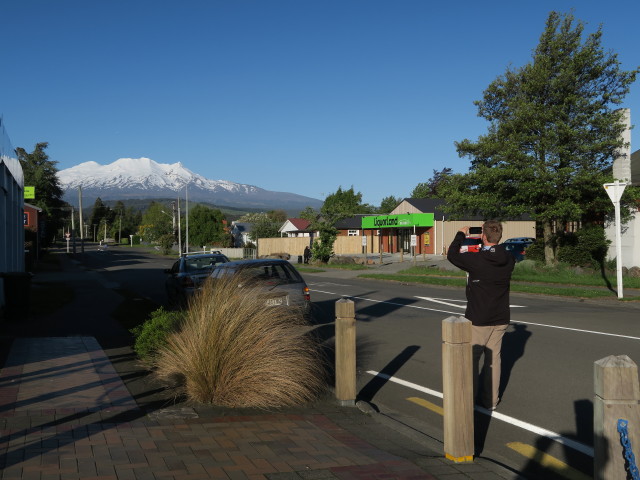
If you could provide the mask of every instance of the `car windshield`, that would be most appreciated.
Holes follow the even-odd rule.
[[[185,258],[185,271],[209,270],[213,269],[216,265],[227,262],[227,258],[222,255],[213,255],[215,256],[189,257]]]
[[[228,268],[224,267],[218,268],[214,274],[218,278],[225,276],[237,274],[247,278],[251,281],[260,282],[292,283],[298,283],[303,281],[299,274],[288,263],[280,263],[276,264],[254,264],[230,267]]]

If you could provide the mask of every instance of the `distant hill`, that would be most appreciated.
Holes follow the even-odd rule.
[[[292,215],[309,206],[317,209],[323,204],[322,200],[286,192],[276,192],[249,185],[220,180],[211,180],[187,170],[181,163],[169,164],[160,164],[148,158],[123,158],[107,165],[101,165],[95,162],[86,162],[58,172],[58,177],[65,193],[64,200],[73,205],[78,206],[78,187],[82,186],[83,208],[87,208],[99,197],[104,201],[130,200],[149,201],[157,199],[185,199],[185,185],[187,185],[189,201],[208,204],[222,210],[222,206],[247,211],[259,211],[282,209]]]

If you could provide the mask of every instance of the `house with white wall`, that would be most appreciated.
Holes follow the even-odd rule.
[[[629,186],[640,186],[640,150],[631,153],[631,121],[629,109],[624,109],[626,128],[623,134],[624,147],[620,150],[619,155],[613,162],[613,173],[614,179],[625,183]],[[640,199],[636,199],[636,206],[630,220],[621,226],[621,265],[628,268],[640,265]],[[610,243],[607,257],[612,260],[616,258],[617,254],[615,220],[613,214],[605,221],[605,234]]]

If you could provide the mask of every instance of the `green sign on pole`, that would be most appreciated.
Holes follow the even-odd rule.
[[[405,214],[378,216],[373,216],[363,217],[361,228],[366,229],[395,228],[426,227],[430,227],[434,225],[434,213],[416,213],[414,214]]]
[[[24,198],[25,200],[30,199],[35,199],[35,187],[33,186],[24,186]]]

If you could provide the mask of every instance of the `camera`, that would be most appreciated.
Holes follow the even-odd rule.
[[[472,235],[481,235],[482,233],[482,227],[470,227],[469,230],[469,234]]]

